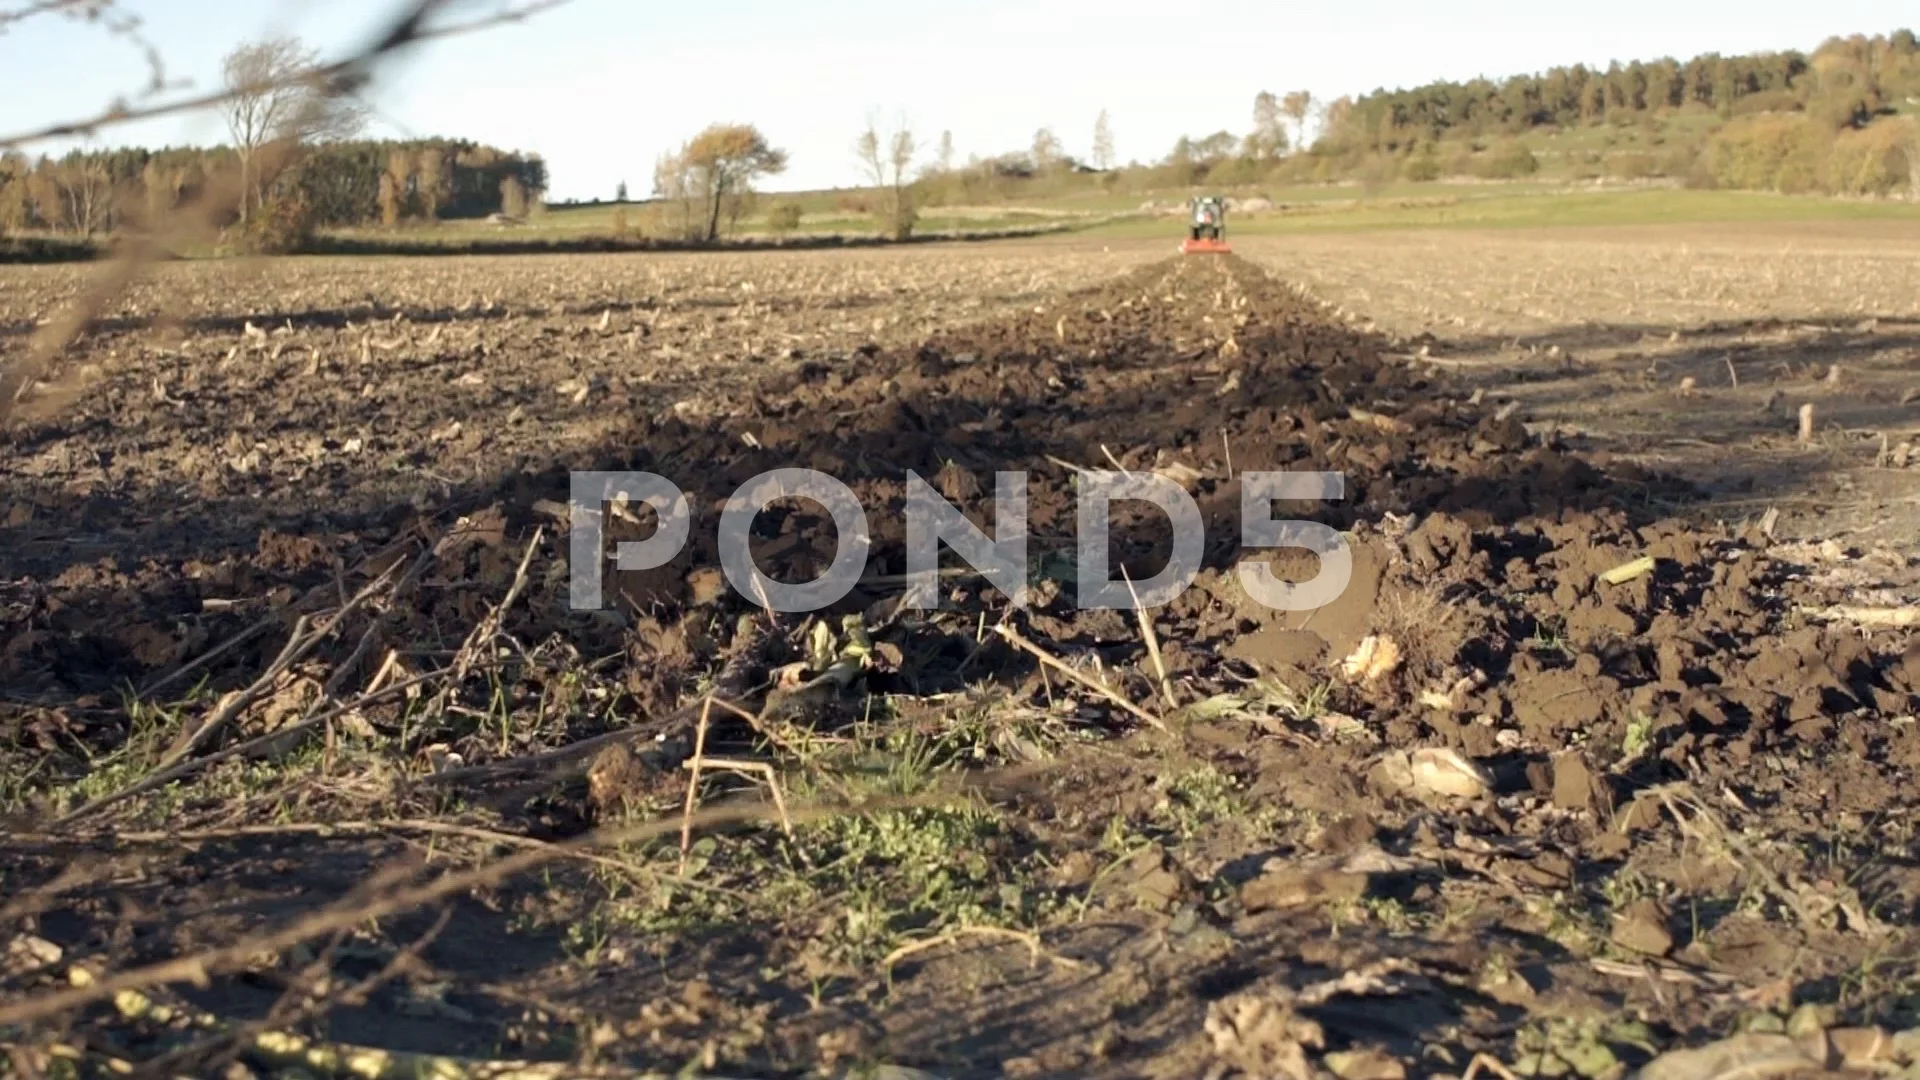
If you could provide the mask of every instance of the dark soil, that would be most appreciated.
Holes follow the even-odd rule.
[[[14,814],[5,887],[18,898],[97,857],[102,867],[5,929],[54,941],[67,957],[116,970],[220,946],[343,898],[392,858],[433,856],[458,870],[506,843],[421,831],[427,820],[555,841],[664,814],[674,835],[618,849],[643,876],[575,859],[457,895],[444,931],[398,979],[324,1021],[326,1037],[399,1049],[770,1075],[877,1060],[958,1076],[1293,1076],[1310,1061],[1346,1076],[1460,1075],[1477,1052],[1554,1076],[1598,1053],[1625,1065],[1806,1002],[1832,1006],[1829,1022],[1913,1027],[1919,881],[1907,795],[1920,759],[1920,634],[1865,626],[1831,607],[1913,604],[1920,566],[1899,552],[1773,540],[1759,521],[1707,531],[1682,519],[1691,486],[1564,447],[1235,258],[1156,263],[1031,315],[945,329],[927,340],[778,365],[751,385],[713,387],[700,409],[634,410],[602,449],[515,468],[436,505],[335,513],[322,530],[278,516],[249,549],[118,551],[53,572],[44,550],[0,554],[0,671]],[[818,468],[854,488],[872,530],[866,580],[827,616],[863,613],[877,646],[849,685],[766,691],[784,665],[807,662],[805,618],[765,618],[720,579],[714,527],[725,498],[761,471]],[[368,607],[200,752],[286,723],[320,697],[364,684],[388,649],[412,672],[446,663],[513,583],[537,526],[524,587],[481,671],[443,677],[415,702],[369,704],[337,728],[53,828],[62,811],[137,780],[179,726],[271,665],[298,610],[319,614],[429,548],[427,570]],[[1179,709],[1169,708],[1134,614],[1073,605],[1077,469],[1165,475],[1189,490],[1209,528],[1203,571],[1151,624]],[[645,469],[674,479],[695,506],[689,546],[665,568],[607,574],[605,613],[566,610],[567,469]],[[1027,472],[1033,606],[1019,612],[979,577],[955,574],[936,613],[900,608],[907,471],[918,473],[990,531],[996,471]],[[1237,584],[1240,564],[1274,559],[1283,578],[1310,578],[1316,559],[1241,547],[1241,475],[1282,469],[1342,472],[1344,499],[1279,508],[1348,532],[1355,573],[1339,601],[1309,613],[1264,609]],[[681,764],[703,736],[706,753],[773,763],[793,804],[867,807],[823,822],[705,830],[677,886]],[[811,579],[831,562],[837,534],[817,505],[787,501],[759,517],[758,563],[782,581]],[[235,1021],[285,1001],[302,958],[283,948],[170,990]],[[349,983],[427,930],[430,907],[304,947]],[[1115,504],[1112,561],[1140,581],[1167,562],[1166,520],[1141,504]],[[1156,731],[993,633],[1001,624],[1168,724]],[[148,684],[265,619],[266,628],[156,695],[179,706],[129,708],[120,689]],[[598,753],[423,784],[435,754],[483,767],[590,741]],[[714,686],[759,716],[754,727],[698,709]],[[11,976],[6,1001],[47,991],[51,972]],[[755,798],[745,780],[708,786],[706,805]],[[1652,570],[1615,585],[1600,575],[1650,555]],[[968,806],[901,808],[887,799],[936,796]],[[137,1057],[166,1038],[113,1034]],[[296,823],[360,823],[323,836]]]

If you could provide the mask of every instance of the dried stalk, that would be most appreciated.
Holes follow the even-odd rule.
[[[1158,730],[1169,731],[1166,723],[1159,717],[1139,707],[1102,681],[1095,679],[1064,663],[1021,635],[1009,625],[1003,624],[994,627],[995,631],[1012,644],[1034,656],[1040,663],[1059,672]]]

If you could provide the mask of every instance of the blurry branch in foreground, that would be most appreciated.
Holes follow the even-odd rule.
[[[195,96],[135,108],[119,102],[89,119],[57,123],[0,139],[0,151],[47,139],[92,135],[101,128],[115,124],[150,119],[221,106],[238,96],[267,94],[302,82],[318,86],[330,97],[357,93],[370,81],[372,64],[387,54],[414,44],[441,39],[519,21],[565,4],[570,0],[536,0],[463,22],[434,26],[426,22],[433,11],[449,5],[447,0],[412,0],[406,12],[369,46],[356,55],[268,80],[226,87]],[[59,3],[52,6],[67,7],[73,4]]]
[[[306,86],[309,106],[357,95],[371,83],[378,60],[405,47],[519,21],[565,4],[569,0],[533,0],[465,21],[435,25],[428,22],[437,11],[449,6],[449,0],[409,0],[397,16],[360,52],[330,63],[292,70],[276,70],[271,78],[226,85],[218,91],[137,108],[118,104],[90,120],[58,124],[0,140],[0,150],[46,139],[91,134],[103,126],[225,106],[241,100]],[[209,183],[195,198],[126,246],[70,307],[42,325],[24,358],[0,372],[0,425],[13,418],[22,399],[58,357],[143,269],[179,239],[207,233],[245,197],[247,182],[239,178]],[[106,10],[111,0],[46,0],[23,9],[0,12],[0,29],[35,14],[53,11]]]
[[[159,50],[142,32],[142,23],[138,16],[121,10],[116,0],[36,0],[20,7],[0,10],[0,34],[6,34],[12,26],[42,15],[61,15],[73,21],[82,21],[102,25],[111,34],[125,39],[142,52],[148,67],[149,82],[143,93],[147,96],[157,95],[170,88],[165,76],[164,64]]]

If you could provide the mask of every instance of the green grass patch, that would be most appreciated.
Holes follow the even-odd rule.
[[[1563,189],[1557,191],[1484,193],[1468,197],[1383,198],[1287,207],[1279,212],[1240,216],[1229,221],[1229,237],[1336,231],[1467,228],[1523,228],[1743,222],[1894,220],[1920,222],[1920,204],[1678,189],[1587,191]],[[1182,236],[1182,222],[1169,218],[1118,221],[1088,230],[1088,235],[1117,237]]]

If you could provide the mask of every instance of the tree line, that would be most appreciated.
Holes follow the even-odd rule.
[[[481,218],[498,212],[521,217],[547,182],[542,159],[463,140],[352,140],[309,147],[296,168],[279,173],[246,198],[248,218],[270,212],[287,201],[298,201],[312,224],[330,226],[391,225],[410,220]],[[89,237],[142,226],[193,200],[220,176],[240,177],[245,163],[235,147],[122,148],[32,159],[17,153],[0,156],[0,230],[43,230]],[[229,217],[238,224],[244,215],[237,201]]]
[[[398,225],[405,221],[528,215],[547,188],[547,171],[541,157],[458,139],[381,140],[361,138],[367,112],[354,99],[329,94],[298,77],[316,65],[314,53],[294,39],[279,38],[240,45],[223,59],[223,79],[231,94],[223,109],[231,144],[213,147],[121,148],[30,158],[17,152],[0,155],[0,233],[36,230],[84,237],[156,226],[182,207],[212,202],[210,218],[249,248],[275,251],[296,248],[322,226]]]
[[[1395,150],[1456,134],[1474,137],[1523,134],[1537,128],[1560,128],[1628,119],[1665,110],[1695,106],[1715,111],[1722,119],[1763,112],[1801,112],[1833,128],[1862,127],[1920,91],[1920,45],[1912,31],[1902,29],[1889,35],[1833,37],[1810,54],[1792,50],[1735,56],[1706,53],[1683,62],[1671,58],[1610,64],[1604,71],[1577,64],[1495,82],[1484,78],[1463,82],[1438,81],[1411,89],[1380,91],[1329,105],[1323,135],[1333,149]]]

